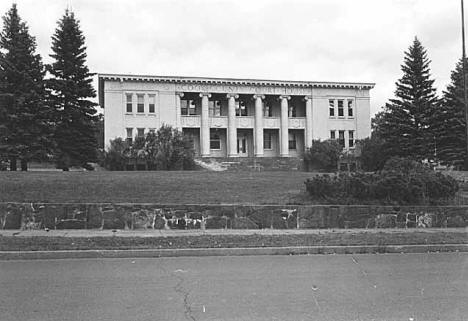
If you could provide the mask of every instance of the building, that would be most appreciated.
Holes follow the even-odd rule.
[[[169,124],[192,136],[196,155],[204,157],[298,157],[311,145],[313,139],[338,139],[344,148],[353,148],[356,139],[361,139],[370,136],[370,102],[369,91],[374,87],[374,83],[355,83],[296,81],[187,77],[121,75],[114,74],[99,74],[99,101],[104,110],[105,125],[104,134],[106,147],[110,140],[120,137],[131,140],[150,131],[157,130],[162,124]]]

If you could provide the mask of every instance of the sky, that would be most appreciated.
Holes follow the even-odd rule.
[[[68,8],[74,11],[86,38],[87,62],[91,72],[175,76],[194,76],[288,80],[362,82],[373,82],[377,85],[371,92],[371,114],[378,112],[388,99],[394,97],[395,83],[402,75],[401,66],[405,52],[417,36],[427,50],[431,71],[437,89],[440,94],[450,82],[450,74],[461,55],[461,18],[460,1],[455,0],[266,0],[17,0],[1,0],[0,11],[2,17],[15,2],[21,17],[29,27],[31,35],[36,36],[37,50],[45,63],[51,63],[51,38],[57,26],[57,22]]]

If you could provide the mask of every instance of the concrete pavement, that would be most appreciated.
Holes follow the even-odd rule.
[[[0,315],[2,321],[75,320],[135,321],[152,320],[280,320],[284,321],[311,320],[358,320],[391,321],[395,320],[458,321],[465,320],[468,313],[468,253],[427,253],[418,254],[291,256],[217,257],[193,258],[48,260],[26,261],[0,261]]]

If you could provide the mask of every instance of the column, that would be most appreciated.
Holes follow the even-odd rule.
[[[235,101],[239,96],[235,94],[227,94],[228,102],[228,126],[227,133],[228,157],[238,157],[237,148],[237,133],[236,120]]]
[[[283,96],[283,95],[279,97],[281,101],[281,117],[280,121],[281,125],[280,132],[280,156],[283,157],[288,157],[289,155],[289,142],[288,137],[289,139],[288,130],[288,101],[292,97],[288,96]]]
[[[306,105],[306,118],[305,139],[305,148],[310,148],[312,144],[313,134],[313,130],[312,125],[313,127],[312,100],[312,96],[305,96],[304,101],[305,99]]]
[[[263,95],[254,95],[253,97],[255,100],[255,147],[254,152],[256,157],[263,157],[264,152],[263,125],[263,106],[262,101],[266,97]]]
[[[176,128],[182,131],[181,116],[181,98],[185,97],[183,92],[177,92],[176,95]]]
[[[210,157],[210,135],[209,112],[209,108],[208,101],[212,94],[206,93],[199,93],[200,97],[202,98],[201,109],[201,114],[200,137],[200,149],[201,153],[200,153],[202,157]]]

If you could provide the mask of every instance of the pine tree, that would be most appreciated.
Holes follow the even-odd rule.
[[[10,159],[10,170],[16,170],[16,161],[20,158],[22,170],[27,170],[27,163],[31,160],[40,159],[45,157],[50,146],[50,111],[44,103],[45,96],[44,75],[44,69],[40,55],[35,54],[36,46],[35,38],[30,35],[27,25],[19,17],[17,8],[15,3],[3,18],[4,26],[0,36],[0,96],[1,103],[0,107],[2,116],[0,120],[0,152],[4,159]]]
[[[465,111],[463,85],[463,69],[462,58],[451,73],[451,82],[447,87],[443,94],[442,102],[440,107],[434,115],[434,125],[436,137],[436,150],[438,159],[444,164],[461,168],[464,166],[464,162],[467,155],[466,146]]]
[[[99,121],[95,107],[97,104],[88,99],[97,96],[92,85],[92,75],[86,65],[86,56],[85,38],[80,28],[79,21],[75,19],[74,13],[66,10],[65,14],[58,22],[58,27],[52,37],[52,52],[51,56],[55,61],[47,68],[53,78],[48,81],[48,86],[51,91],[51,100],[57,112],[57,125],[54,137],[56,148],[55,152],[57,167],[67,171],[72,166],[82,166],[87,167],[87,163],[96,161],[97,155],[97,145],[94,122]]]
[[[433,159],[435,145],[433,129],[431,126],[431,118],[437,107],[438,101],[435,88],[433,86],[434,80],[431,79],[429,66],[430,62],[425,49],[416,37],[413,43],[405,54],[404,63],[401,67],[403,74],[402,78],[396,82],[395,98],[390,100],[385,106],[384,111],[379,117],[376,128],[376,134],[384,140],[390,155],[409,157],[420,160],[425,159]]]

